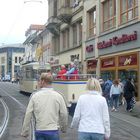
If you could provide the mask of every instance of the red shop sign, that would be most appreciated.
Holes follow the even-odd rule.
[[[119,56],[118,61],[119,59],[119,66],[126,66],[133,65],[137,65],[137,54],[132,54],[124,56]]]
[[[101,60],[101,67],[103,68],[114,67],[115,65],[115,58],[107,58],[109,59],[105,59]]]
[[[88,60],[87,62],[87,66],[88,70],[90,68],[96,68],[97,64],[97,61],[99,60]]]
[[[86,46],[86,50],[88,53],[93,52],[93,45],[88,45],[90,46]]]
[[[102,49],[110,47],[113,45],[117,46],[118,45],[128,42],[137,40],[137,31],[133,31],[135,32],[132,34],[123,34],[121,35],[123,36],[119,37],[116,36],[106,41],[99,42],[97,43],[97,47],[98,49]]]

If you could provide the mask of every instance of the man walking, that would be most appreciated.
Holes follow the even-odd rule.
[[[40,90],[33,94],[31,98],[27,107],[27,108],[23,124],[22,131],[21,135],[25,137],[28,135],[30,122],[32,116],[34,116],[35,122],[35,134],[36,140],[59,140],[59,130],[61,130],[63,132],[67,131],[66,130],[68,117],[66,105],[64,100],[62,96],[57,92],[53,90],[52,85],[53,78],[51,74],[47,73],[42,73],[40,79],[39,83]]]

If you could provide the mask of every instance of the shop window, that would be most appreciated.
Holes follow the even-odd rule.
[[[121,16],[120,14],[121,20],[121,24],[126,23],[138,17],[138,0],[121,0],[120,3],[120,7],[121,13],[120,11]]]
[[[105,81],[109,79],[113,80],[111,81],[115,80],[115,71],[111,70],[109,71],[101,71],[101,78]]]
[[[122,83],[125,85],[126,82],[128,78],[132,78],[132,79],[134,83],[135,88],[136,92],[135,90],[135,96],[138,97],[138,70],[136,69],[123,69],[118,71],[118,75],[119,77],[117,78],[121,79]]]
[[[88,12],[89,18],[89,23],[88,32],[88,36],[91,37],[95,35],[96,33],[96,8],[94,7],[93,9]]]
[[[107,0],[102,3],[103,5],[103,30],[105,31],[110,29],[114,27],[115,27],[116,23],[116,0]]]

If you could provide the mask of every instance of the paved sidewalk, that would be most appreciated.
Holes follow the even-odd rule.
[[[120,106],[119,111],[121,113],[132,116],[138,118],[140,118],[140,101],[136,102],[136,103],[132,111],[133,112],[127,112],[126,109],[126,104]]]
[[[120,120],[120,121],[127,122],[125,123],[131,125],[136,128],[138,129],[136,130],[140,130],[140,102],[137,102],[132,112],[130,112],[126,111],[126,105],[124,105],[120,106],[119,110],[116,112],[111,112],[110,110],[110,114],[112,118],[113,117]],[[139,133],[135,133],[135,135],[139,137]]]

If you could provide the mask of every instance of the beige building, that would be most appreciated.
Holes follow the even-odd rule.
[[[42,31],[46,30],[45,29],[45,25],[43,25],[31,24],[29,28],[29,30],[28,28],[25,34],[26,38],[26,39],[23,44],[25,48],[25,52],[22,63],[30,62],[33,61],[37,61],[42,60],[42,55],[43,51],[42,50],[42,46],[43,40],[41,35]]]
[[[79,69],[81,73],[82,71],[82,63],[81,63],[83,59],[82,43],[82,30],[83,10],[83,4],[84,4],[82,0],[77,1],[71,0],[48,0],[49,8],[49,17],[48,22],[46,25],[46,27],[52,34],[51,40],[52,56],[54,56],[54,60],[52,63],[52,67],[56,70],[60,65],[65,64],[68,68],[70,63],[70,62],[76,60],[79,62],[80,66]]]

